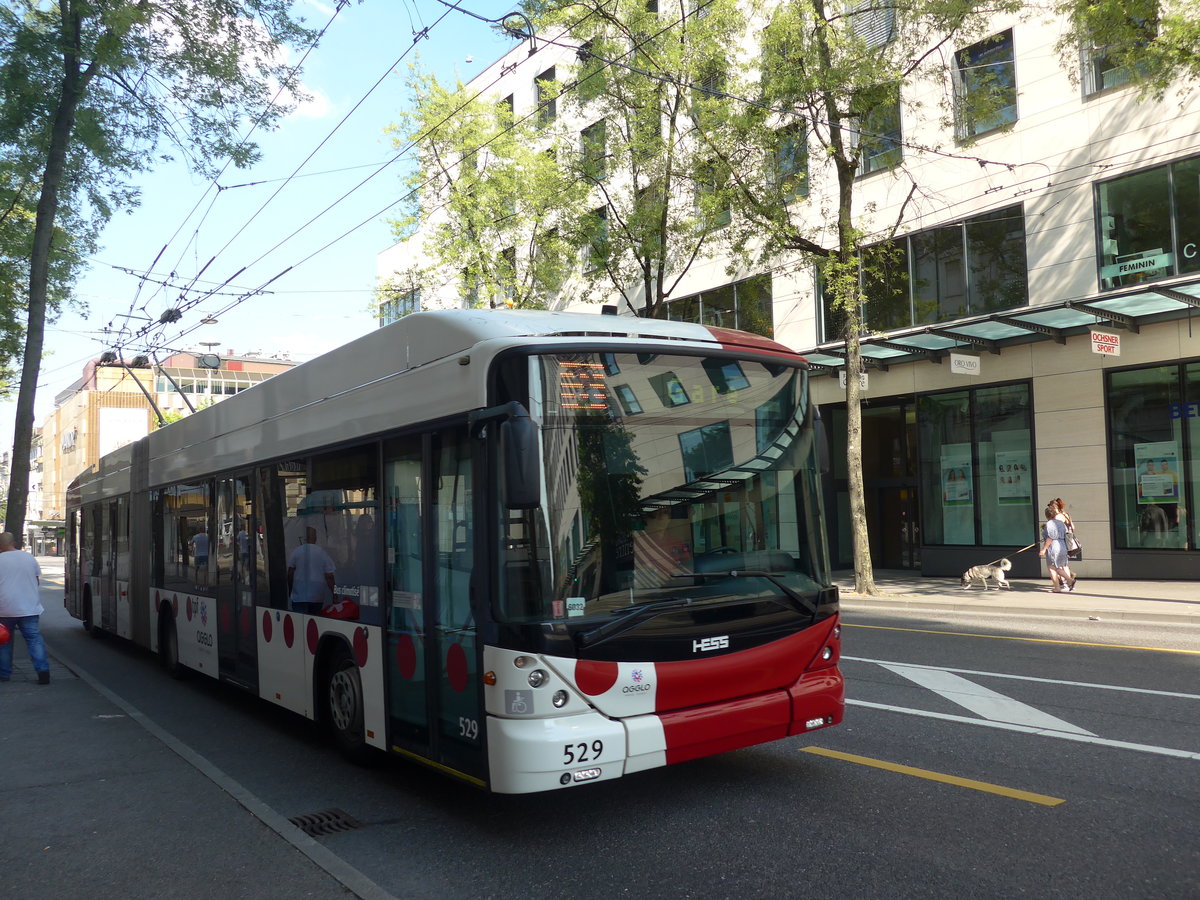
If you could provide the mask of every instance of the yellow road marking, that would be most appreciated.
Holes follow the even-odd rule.
[[[1048,796],[993,784],[959,777],[861,756],[831,750],[814,746],[802,748],[804,752],[855,763],[933,781],[999,795],[1051,807],[1064,803],[1065,799]]]
[[[1200,650],[1192,650],[1129,645],[1116,645],[1103,643],[1038,638],[972,633],[965,633],[924,629],[867,625],[855,623],[849,623],[842,621],[843,627],[858,628],[956,636],[1066,645],[1135,650],[1192,655],[1200,655]]]

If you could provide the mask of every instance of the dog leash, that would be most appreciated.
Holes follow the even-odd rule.
[[[1010,556],[1016,555],[1037,546],[1037,541],[1010,554]],[[1009,557],[1002,557],[983,565],[993,565]]]

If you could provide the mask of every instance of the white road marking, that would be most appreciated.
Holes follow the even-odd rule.
[[[989,720],[1027,726],[1040,730],[1049,730],[1096,736],[1092,732],[968,680],[956,674],[944,670],[882,662],[881,666]]]
[[[841,660],[869,663],[884,666],[894,665],[922,669],[933,669],[939,671],[952,672],[964,675],[972,675],[1075,687],[1152,695],[1184,699],[1200,700],[1200,694],[1137,688],[1124,686],[1070,681],[1004,673],[921,665],[847,656],[841,656]]]
[[[847,699],[845,704],[856,706],[967,724],[1032,734],[1090,744],[1178,758],[1200,760],[1200,752],[1188,751],[1100,738],[1093,735],[1079,734],[1055,730],[1040,729],[1028,726],[908,708],[851,699]]]

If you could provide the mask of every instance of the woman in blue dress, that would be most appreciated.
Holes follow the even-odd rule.
[[[1053,592],[1070,592],[1074,589],[1076,578],[1069,568],[1066,540],[1067,524],[1058,517],[1059,511],[1055,503],[1050,503],[1045,509],[1044,542],[1038,556],[1045,557],[1053,585]]]

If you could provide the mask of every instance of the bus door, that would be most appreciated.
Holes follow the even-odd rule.
[[[255,598],[256,542],[250,539],[256,526],[252,501],[251,472],[217,480],[216,531],[213,537],[216,572],[217,629],[219,670],[222,677],[256,691],[257,651],[254,608]]]
[[[108,500],[101,505],[99,534],[100,542],[100,577],[99,582],[100,604],[100,627],[110,633],[117,633],[116,539],[118,527],[119,510],[117,500]]]
[[[471,605],[474,536],[471,447],[465,429],[447,428],[436,433],[388,441],[384,448],[385,490],[384,504],[387,572],[387,622],[389,723],[393,749],[414,753],[474,778],[484,778],[483,717],[476,624]]]

